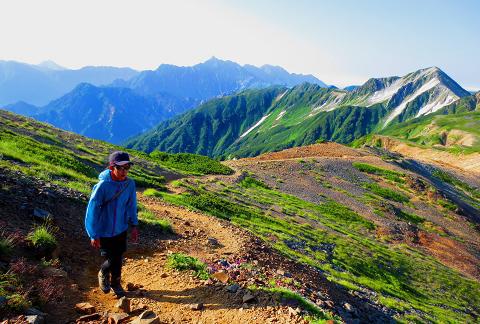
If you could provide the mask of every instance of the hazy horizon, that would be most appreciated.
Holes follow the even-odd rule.
[[[0,60],[12,60],[32,64],[50,60],[66,68],[77,69],[86,66],[105,66],[128,67],[138,70],[154,70],[161,64],[171,64],[179,66],[190,66],[203,62],[213,56],[220,59],[258,66],[266,64],[281,66],[291,73],[311,74],[326,83],[342,87],[361,84],[373,77],[400,76],[419,69],[436,65],[467,90],[480,90],[480,63],[475,55],[480,51],[480,43],[477,33],[480,28],[480,22],[476,17],[476,12],[480,12],[480,2],[471,0],[437,2],[432,0],[418,2],[407,0],[397,3],[369,0],[361,3],[351,0],[338,2],[301,0],[296,2],[267,0],[260,2],[249,0],[238,2],[227,0],[185,1],[174,3],[147,0],[137,3],[109,0],[98,2],[90,0],[74,3],[57,0],[34,2],[21,0],[16,2],[0,1],[0,8],[5,15],[0,22],[0,34],[2,41]]]

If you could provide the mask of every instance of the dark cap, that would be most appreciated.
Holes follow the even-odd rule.
[[[119,165],[132,164],[132,162],[130,162],[130,158],[128,153],[121,151],[116,151],[112,153],[111,153],[109,157],[109,162],[110,166]]]

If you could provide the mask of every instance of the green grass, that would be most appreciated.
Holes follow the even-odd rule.
[[[240,183],[240,185],[245,188],[258,187],[269,189],[268,185],[267,185],[261,181],[249,176],[246,176]]]
[[[405,174],[400,172],[390,170],[371,165],[369,164],[357,162],[353,162],[352,165],[353,166],[360,171],[363,172],[377,175],[389,180],[399,183],[405,183],[404,176],[405,178]]]
[[[460,180],[451,174],[442,170],[438,169],[435,169],[432,173],[433,176],[443,181],[463,190],[464,191],[469,195],[475,199],[480,199],[480,190],[476,188],[474,188],[470,186],[466,183]]]
[[[152,226],[166,233],[171,233],[173,232],[171,223],[168,220],[157,217],[155,214],[150,211],[146,210],[142,210],[144,211],[139,211],[138,216],[139,221],[141,225],[145,225]]]
[[[162,197],[162,193],[157,190],[152,188],[148,188],[142,193],[146,196],[151,197]]]
[[[405,245],[393,245],[377,241],[374,232],[375,226],[338,202],[329,200],[317,205],[263,186],[261,182],[247,180],[248,185],[243,184],[232,185],[227,192],[211,192],[196,186],[186,186],[189,192],[178,195],[162,193],[163,199],[171,203],[187,206],[230,221],[250,231],[272,245],[278,251],[288,257],[298,261],[321,269],[329,279],[351,290],[360,290],[365,287],[374,291],[390,305],[396,304],[398,308],[406,307],[409,311],[415,309],[422,321],[444,322],[453,321],[470,321],[474,319],[465,312],[466,307],[473,307],[475,314],[480,314],[480,296],[474,292],[480,289],[480,283],[465,278],[457,272],[439,263],[435,259]],[[290,216],[275,217],[267,211],[274,206],[284,208]],[[418,216],[404,212],[400,216],[408,221],[419,224],[424,221]],[[334,245],[331,255],[317,249],[324,244]],[[300,248],[292,247],[291,242],[295,242]],[[309,224],[304,224],[302,220],[309,220]],[[403,320],[402,314],[398,319]]]
[[[409,202],[409,198],[403,194],[397,191],[392,190],[381,186],[376,183],[364,183],[363,186],[364,188],[369,190],[373,193],[383,198],[398,202],[403,203]]]
[[[27,236],[27,240],[30,241],[33,246],[37,248],[42,248],[51,249],[56,247],[57,241],[55,237],[51,228],[45,225],[41,225],[33,229]]]
[[[160,164],[169,168],[181,171],[190,174],[200,175],[211,174],[221,174],[226,175],[233,174],[233,170],[217,161],[205,156],[188,153],[181,153],[173,154],[157,151],[153,151],[150,155],[150,157]]]
[[[209,277],[206,264],[193,257],[180,253],[174,253],[169,255],[167,259],[166,266],[171,269],[174,269],[182,271],[189,270],[193,270],[196,277],[203,280],[207,280]]]
[[[13,241],[11,238],[7,237],[1,237],[0,240],[0,257],[10,255],[13,250],[14,246]]]
[[[396,215],[398,217],[411,223],[418,224],[420,224],[424,222],[425,220],[421,217],[415,214],[410,213],[400,210],[399,211]]]

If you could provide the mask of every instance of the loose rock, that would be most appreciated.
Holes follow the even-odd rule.
[[[86,314],[91,314],[95,313],[95,307],[89,303],[84,302],[82,303],[77,303],[75,306],[75,310],[81,313]]]
[[[129,318],[129,315],[126,313],[114,313],[108,315],[108,324],[117,324],[127,321],[125,320]]]
[[[224,271],[220,271],[215,273],[211,276],[223,283],[227,283],[228,282],[230,278],[228,274]]]
[[[190,305],[190,309],[195,310],[202,310],[204,307],[203,303],[196,303],[198,304],[194,304]]]
[[[133,324],[159,324],[160,322],[159,318],[158,317],[153,311],[149,310],[145,311],[138,317],[138,318],[131,322]]]
[[[254,302],[255,300],[255,296],[254,296],[250,293],[246,293],[243,297],[242,299],[243,303],[247,303]]]
[[[129,300],[126,296],[120,298],[115,306],[118,309],[126,313],[130,313],[131,310],[130,299]]]

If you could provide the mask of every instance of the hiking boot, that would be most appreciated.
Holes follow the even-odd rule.
[[[114,295],[115,293],[116,298],[120,298],[125,296],[126,294],[125,290],[123,289],[121,285],[116,285],[111,287],[111,290],[112,288]]]
[[[108,275],[105,275],[101,269],[98,273],[98,280],[99,286],[102,291],[102,292],[106,294],[110,292],[110,286],[109,282]]]

